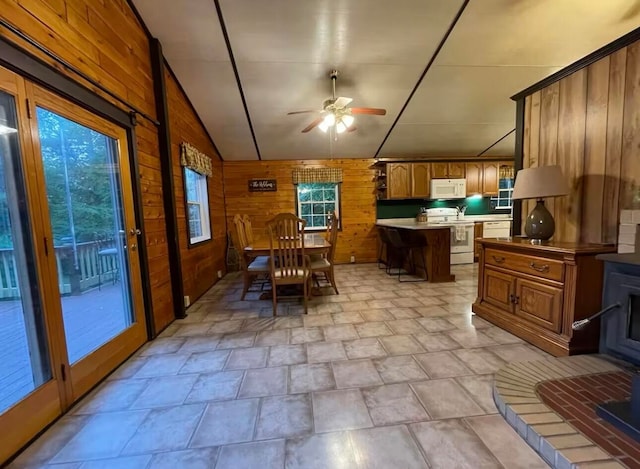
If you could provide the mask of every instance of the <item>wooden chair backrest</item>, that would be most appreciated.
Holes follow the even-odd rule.
[[[244,225],[245,238],[247,242],[248,245],[252,245],[254,240],[252,225],[250,217],[246,214],[242,216],[242,218]]]
[[[299,277],[300,269],[305,268],[304,237],[304,228],[306,225],[306,221],[297,217],[295,214],[283,213],[275,217],[267,223],[267,228],[269,232],[271,261],[273,272],[277,273],[279,278],[283,279],[289,277]]]
[[[338,234],[339,220],[335,212],[330,212],[328,216],[328,223],[327,234],[326,239],[331,245],[327,253],[327,260],[332,263],[334,262],[335,253],[337,241]]]
[[[238,214],[233,216],[233,221],[235,229],[239,244],[239,245],[243,250],[248,244],[248,243],[244,226],[244,221],[242,216]]]

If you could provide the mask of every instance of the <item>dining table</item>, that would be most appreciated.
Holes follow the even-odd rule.
[[[303,235],[304,239],[304,245],[305,255],[321,254],[328,251],[331,245],[325,238],[323,234],[319,233],[306,233]],[[250,257],[263,256],[270,256],[270,239],[267,237],[260,237],[255,239],[253,243],[244,248],[244,253]]]

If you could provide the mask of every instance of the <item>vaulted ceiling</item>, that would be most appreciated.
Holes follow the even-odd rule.
[[[515,104],[509,97],[639,26],[640,22],[640,0],[206,0],[133,0],[150,32],[161,41],[165,56],[225,160],[258,160],[432,156],[514,155]],[[306,134],[300,131],[317,116],[313,114],[286,115],[288,111],[321,109],[323,101],[331,96],[330,70],[339,69],[336,95],[354,98],[350,106],[386,108],[386,116],[356,115],[356,131],[338,135],[337,141],[316,128]]]

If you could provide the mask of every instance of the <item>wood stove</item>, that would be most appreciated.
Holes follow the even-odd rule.
[[[600,353],[608,354],[640,367],[640,254],[604,254],[597,257],[605,262],[605,273],[603,297],[603,308],[608,311],[602,315],[601,321],[600,344]],[[632,395],[630,401],[606,403],[597,406],[596,413],[601,417],[640,442],[640,374],[636,371],[632,379]]]

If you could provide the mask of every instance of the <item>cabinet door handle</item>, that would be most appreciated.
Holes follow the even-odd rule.
[[[492,256],[495,262],[499,264],[504,263],[505,259],[504,257],[498,256],[492,255],[494,256]]]
[[[519,302],[519,297],[515,295],[511,294],[510,295],[510,302],[514,304],[518,304]]]
[[[530,265],[531,268],[539,272],[548,272],[550,268],[549,265],[538,265],[533,262],[531,262]]]

